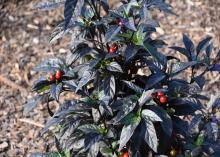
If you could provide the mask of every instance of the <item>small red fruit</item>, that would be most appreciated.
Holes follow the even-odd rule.
[[[62,70],[60,71],[62,76],[65,74],[64,70]]]
[[[123,157],[129,157],[129,153],[127,152],[126,151],[123,155]]]
[[[66,73],[62,70],[60,70],[56,72],[55,77],[56,80],[58,80]]]
[[[164,104],[167,103],[168,99],[166,96],[161,96],[160,99],[160,103]]]
[[[49,77],[49,81],[55,81],[55,75],[51,74]]]
[[[109,51],[108,49],[109,53],[115,53],[118,49],[118,48],[117,44],[113,44],[109,49]]]
[[[165,95],[164,92],[160,91],[156,93],[158,94],[157,95],[160,97]]]

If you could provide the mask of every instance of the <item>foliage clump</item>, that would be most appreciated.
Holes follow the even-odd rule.
[[[70,51],[65,58],[49,58],[35,67],[36,71],[43,73],[43,77],[37,80],[32,89],[39,94],[26,104],[25,109],[26,114],[40,102],[46,100],[48,112],[52,117],[41,132],[43,135],[52,126],[57,126],[54,133],[57,152],[43,153],[36,153],[31,156],[47,156],[98,157],[118,157],[177,156],[181,157],[220,156],[220,148],[217,141],[218,136],[218,119],[214,114],[220,103],[220,98],[212,96],[207,104],[208,97],[201,94],[205,81],[204,74],[209,71],[220,71],[220,65],[217,63],[220,53],[211,55],[212,51],[211,36],[204,39],[196,46],[184,33],[183,38],[184,47],[172,46],[171,50],[181,53],[185,59],[161,53],[161,48],[167,46],[163,40],[153,39],[151,35],[155,32],[159,24],[151,15],[151,11],[155,9],[174,15],[171,6],[162,0],[122,0],[120,6],[116,9],[111,9],[107,0],[55,0],[50,2],[39,3],[36,8],[48,10],[64,4],[64,21],[57,26],[50,37],[50,43],[62,37],[67,33],[72,34],[72,40],[70,44]],[[66,101],[54,114],[50,108],[49,103],[53,101],[59,102],[61,92],[77,93],[81,98]],[[183,78],[183,71],[190,68],[192,73]],[[148,71],[145,73],[139,73],[144,69]],[[45,77],[49,73],[49,78]]]

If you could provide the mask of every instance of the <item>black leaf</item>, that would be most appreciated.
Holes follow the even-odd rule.
[[[195,48],[193,43],[189,38],[187,35],[183,34],[183,41],[188,53],[191,58],[189,59],[194,60],[196,60],[196,56],[194,50],[195,52]]]
[[[102,139],[102,136],[96,133],[88,133],[87,135],[86,133],[84,144],[85,142],[85,147],[84,145],[86,151],[87,150],[90,148],[91,148],[91,146],[98,142]]]
[[[148,79],[146,81],[145,89],[149,89],[163,80],[166,76],[164,73],[156,73],[148,77]]]
[[[85,71],[83,74],[82,78],[80,80],[76,89],[76,92],[84,86],[90,81],[94,79],[94,74],[90,71]]]
[[[106,41],[107,42],[111,41],[113,37],[119,33],[121,29],[121,27],[117,25],[114,25],[110,26],[106,33],[105,37]]]
[[[109,75],[106,79],[105,77],[104,84],[104,91],[105,95],[110,96],[112,99],[114,97],[116,89],[115,80],[115,78],[112,74],[110,77]]]
[[[154,152],[157,152],[158,141],[156,131],[154,126],[152,122],[153,121],[145,121],[146,129],[144,139],[145,141]]]
[[[199,43],[196,49],[197,53],[197,57],[199,54],[199,53],[203,51],[204,49],[205,51],[205,49],[209,43],[212,38],[213,37],[208,37],[206,38],[199,42]]]
[[[77,0],[66,0],[64,10],[64,15],[65,21],[64,26],[64,30],[66,30],[69,24],[74,13],[75,8],[77,3]]]
[[[114,72],[118,72],[123,73],[123,71],[120,65],[116,62],[111,62],[111,63],[107,65],[107,69],[110,71]]]
[[[44,97],[44,95],[38,95],[36,96],[27,102],[24,107],[24,112],[23,110],[24,114],[26,114],[31,111],[31,110],[37,106],[37,104],[41,102]]]
[[[129,81],[127,81],[123,80],[124,83],[131,89],[138,93],[142,93],[144,90],[140,87]]]

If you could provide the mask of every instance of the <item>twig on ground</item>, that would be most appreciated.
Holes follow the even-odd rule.
[[[37,122],[35,122],[31,120],[27,119],[18,119],[18,121],[30,124],[36,126],[41,127],[39,128],[44,128],[44,125]]]

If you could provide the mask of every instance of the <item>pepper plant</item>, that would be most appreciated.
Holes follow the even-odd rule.
[[[42,77],[35,82],[33,88],[38,94],[25,105],[24,112],[28,113],[40,102],[44,102],[51,117],[40,134],[46,133],[51,126],[58,152],[35,153],[31,156],[102,157],[147,157],[156,156],[160,157],[171,156],[187,157],[214,156],[220,156],[220,148],[217,141],[218,137],[218,119],[215,115],[220,101],[218,96],[213,96],[209,103],[207,95],[201,95],[205,81],[205,74],[210,71],[220,71],[220,64],[218,64],[220,53],[213,54],[213,47],[210,36],[204,39],[196,45],[183,33],[183,39],[184,47],[172,46],[169,50],[182,54],[182,58],[178,58],[177,55],[163,54],[161,48],[166,48],[166,43],[159,39],[153,39],[152,36],[159,24],[156,19],[153,19],[151,14],[153,10],[157,9],[170,16],[175,16],[171,6],[162,0],[121,0],[119,6],[115,9],[111,8],[107,0],[55,0],[48,2],[44,2],[37,4],[36,8],[45,10],[64,5],[64,21],[59,24],[51,34],[50,43],[60,39],[66,34],[72,34],[69,53],[63,58],[50,58],[37,65],[34,70],[42,73]],[[52,111],[49,104],[54,101],[59,102],[60,93],[71,93],[79,95],[78,99],[66,100],[57,111]]]

